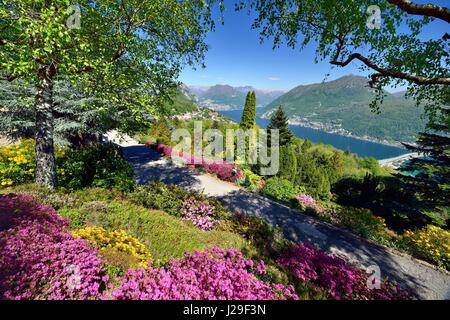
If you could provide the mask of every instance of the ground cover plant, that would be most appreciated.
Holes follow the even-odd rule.
[[[328,255],[309,245],[297,244],[290,247],[282,253],[277,260],[280,265],[290,269],[296,278],[310,282],[322,288],[325,288],[332,298],[337,299],[352,299],[350,298],[383,300],[406,299],[410,298],[409,293],[388,282],[384,282],[380,283],[381,288],[376,290],[370,290],[367,285],[368,275],[363,271],[355,267],[348,264],[342,259],[338,257]]]
[[[97,248],[98,254],[102,259],[108,274],[113,275],[119,275],[131,267],[146,267],[151,259],[151,254],[147,248],[137,239],[127,234],[122,230],[109,231],[97,226],[90,226],[77,229],[71,232],[74,237],[87,240],[93,247]]]
[[[40,216],[51,221],[64,221],[64,228],[58,225],[67,238],[79,246],[69,246],[73,249],[70,256],[90,256],[94,267],[89,269],[96,277],[94,288],[83,296],[75,292],[67,293],[65,287],[57,292],[66,298],[143,299],[160,298],[175,299],[179,298],[194,299],[206,298],[233,299],[243,298],[266,299],[342,299],[386,299],[409,298],[389,283],[377,294],[363,291],[366,278],[350,277],[350,291],[340,287],[346,278],[339,285],[328,281],[326,269],[336,270],[334,264],[360,275],[362,271],[340,260],[310,247],[307,270],[316,272],[316,276],[299,277],[298,265],[306,262],[291,254],[292,244],[283,238],[281,233],[260,219],[239,214],[217,216],[221,223],[215,228],[208,231],[200,229],[191,222],[184,220],[182,214],[177,215],[146,208],[129,202],[125,193],[97,188],[85,189],[70,193],[49,191],[29,184],[26,188],[16,187],[8,190],[23,193],[16,195],[1,195],[2,199],[25,199],[24,205],[18,208],[15,201],[0,201],[10,215],[1,215],[2,232],[6,232],[15,244],[19,240],[25,243],[34,241],[28,235],[23,237],[16,231],[13,221],[23,220],[23,216],[31,215],[29,208],[35,206],[43,210]],[[29,298],[52,298],[59,297],[35,287],[36,293],[27,293]],[[201,206],[209,199],[194,198],[192,191],[186,199],[195,199],[194,203]],[[17,280],[25,274],[9,268],[10,276]],[[38,255],[34,261],[42,267],[48,263],[47,259]],[[25,298],[18,290],[14,296],[6,289],[1,292],[8,292],[6,298]],[[208,270],[220,270],[216,276],[222,281],[213,281]],[[39,221],[42,233],[55,229]],[[18,248],[5,246],[1,241],[2,248],[10,250],[9,255],[17,253]],[[39,202],[54,203],[59,209],[57,214],[50,205],[43,205]],[[57,275],[51,278],[50,283],[55,279],[66,279],[55,268]],[[58,245],[59,250],[65,250],[66,241]],[[152,262],[149,266],[144,263],[147,258]],[[21,211],[15,220],[10,218]],[[144,190],[139,190],[141,198]],[[183,211],[183,201],[179,209]],[[31,268],[31,278],[35,270]],[[2,262],[9,263],[5,257]],[[8,281],[2,281],[5,287]]]
[[[121,284],[113,287],[110,294],[113,299],[139,299],[194,300],[259,300],[298,299],[293,287],[270,283],[257,279],[256,275],[265,274],[266,270],[263,260],[256,264],[251,260],[247,259],[239,252],[231,248],[226,251],[214,246],[210,251],[196,251],[186,254],[182,259],[170,261],[166,268],[131,269],[117,281]]]
[[[142,259],[151,257],[139,242],[119,231],[109,234],[99,227],[89,227],[73,231],[75,236],[86,240],[74,238],[68,231],[69,221],[56,213],[53,208],[41,204],[29,195],[1,195],[1,257],[0,297],[10,299],[96,299],[100,298],[121,299],[135,298],[130,282],[146,284],[138,296],[142,299],[162,298],[171,299],[198,299],[207,297],[213,299],[240,299],[244,298],[263,299],[297,298],[292,287],[287,287],[282,284],[273,284],[256,278],[255,275],[266,273],[264,262],[254,263],[231,246],[227,251],[213,245],[209,251],[186,250],[194,252],[185,254],[179,259],[170,259],[165,269],[147,266],[136,269],[128,269],[124,275],[110,280],[105,274],[104,265],[96,248],[105,249],[109,245],[118,250],[127,252]],[[211,277],[211,270],[222,271],[221,281],[216,281],[217,277]],[[18,253],[21,258],[17,259]],[[153,274],[153,285],[151,280]]]
[[[200,201],[192,198],[186,200],[183,205],[183,218],[190,220],[194,225],[203,230],[208,231],[214,228],[214,226],[220,222],[214,218],[215,214],[215,207],[203,201]]]
[[[408,230],[403,234],[401,241],[401,245],[405,247],[407,251],[414,255],[448,270],[450,270],[450,232],[448,231],[433,225],[429,225],[422,229]]]
[[[0,195],[0,270],[0,297],[8,299],[90,299],[99,298],[103,279],[102,263],[95,250],[89,247],[86,241],[74,238],[68,231],[69,221],[57,214],[53,208],[40,204],[30,195]]]

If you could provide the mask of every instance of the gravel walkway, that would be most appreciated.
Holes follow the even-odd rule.
[[[127,137],[121,141],[113,134],[110,134],[110,140],[122,146],[125,157],[135,169],[137,183],[143,184],[151,180],[155,180],[179,185],[191,190],[199,191],[216,197],[223,201],[231,210],[261,217],[273,225],[281,226],[286,237],[294,241],[307,241],[327,251],[343,257],[347,260],[359,264],[364,268],[375,265],[380,268],[382,277],[388,277],[415,293],[420,299],[450,299],[450,273],[436,268],[435,267],[406,255],[360,238],[345,230],[302,214],[295,210],[256,194],[243,191],[235,185],[221,181],[209,175],[197,173],[187,168],[174,165],[171,161],[162,158],[154,151]]]

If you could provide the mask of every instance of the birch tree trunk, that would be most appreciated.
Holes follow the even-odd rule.
[[[36,145],[35,149],[36,153],[36,183],[54,189],[57,184],[56,167],[53,140],[53,99],[52,95],[53,91],[53,79],[55,72],[47,68],[39,72],[39,81],[37,87],[37,92],[35,100],[35,111],[36,115],[35,119],[35,137]]]

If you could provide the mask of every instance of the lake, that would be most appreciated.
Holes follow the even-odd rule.
[[[291,131],[298,137],[307,139],[313,142],[320,142],[332,145],[336,148],[356,154],[362,157],[373,157],[377,159],[385,159],[399,156],[408,153],[408,150],[401,148],[363,140],[326,132],[319,130],[297,125],[289,125]],[[242,110],[232,110],[230,111],[220,111],[220,113],[236,121],[240,122],[242,114]],[[257,117],[256,122],[260,127],[265,128],[270,120]]]

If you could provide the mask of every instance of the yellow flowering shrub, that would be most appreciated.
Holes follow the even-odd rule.
[[[0,188],[19,184],[31,181],[34,179],[35,171],[35,143],[33,139],[22,139],[16,144],[3,147],[0,148]],[[64,158],[65,154],[65,149],[55,146],[55,156],[58,160]]]
[[[34,142],[31,138],[26,140],[21,140],[18,144],[7,146],[0,148],[0,187],[5,187],[30,181],[33,179],[35,170],[34,152]]]
[[[238,181],[239,185],[240,185],[254,192],[259,191],[264,188],[265,182],[263,178],[263,177],[258,175],[254,173],[249,169],[243,169],[242,171],[243,175],[242,176]]]
[[[148,262],[151,258],[151,255],[147,248],[137,239],[127,234],[122,230],[109,231],[97,226],[89,226],[87,227],[75,230],[72,233],[74,237],[84,239],[89,241],[99,250],[99,254],[103,257],[106,263],[112,265],[119,267],[124,270],[130,267],[148,267]]]
[[[448,231],[433,225],[429,225],[423,229],[411,231],[410,229],[404,233],[403,238],[404,242],[408,245],[410,251],[413,255],[438,265],[449,270],[450,268],[450,232]]]

